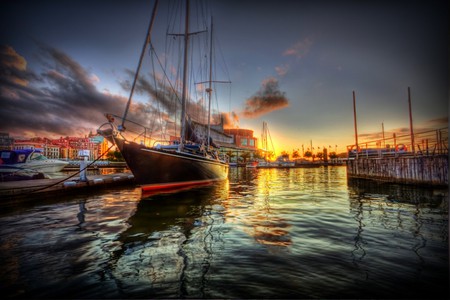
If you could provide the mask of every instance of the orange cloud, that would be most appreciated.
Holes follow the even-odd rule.
[[[220,116],[221,116],[223,121],[224,121],[224,128],[235,128],[237,127],[239,122],[239,118],[237,114],[235,112],[231,112],[229,113],[221,113]],[[215,123],[219,123],[219,121],[218,121]]]
[[[275,69],[276,71],[279,76],[283,76],[286,75],[289,70],[289,65],[285,64],[286,65],[282,65],[275,67]]]
[[[20,75],[25,71],[26,71],[27,63],[24,57],[20,56],[12,47],[6,45],[0,45],[0,65],[4,66],[6,70],[2,74],[6,79],[19,85],[26,86],[28,83],[28,81]]]
[[[309,51],[309,50],[313,43],[309,38],[306,38],[302,41],[300,41],[295,44],[283,52],[284,57],[285,56],[294,56],[299,59],[304,57]]]

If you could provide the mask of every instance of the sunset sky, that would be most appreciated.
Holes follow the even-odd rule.
[[[446,1],[411,1],[301,0],[295,1],[211,0],[206,2],[214,17],[214,27],[228,75],[231,84],[229,90],[223,91],[224,104],[219,108],[222,112],[235,115],[234,126],[254,130],[254,135],[260,139],[263,121],[267,122],[278,153],[309,146],[311,139],[314,147],[331,145],[341,151],[354,142],[352,91],[355,91],[360,139],[370,139],[381,132],[381,122],[386,132],[402,132],[409,127],[408,90],[410,86],[415,131],[448,126],[448,65],[448,6]],[[96,130],[105,120],[104,111],[122,112],[129,93],[124,84],[136,68],[153,6],[153,0],[108,1],[54,0],[28,1],[0,1],[0,132],[8,132],[14,136],[80,136]],[[168,1],[160,1],[162,16]]]

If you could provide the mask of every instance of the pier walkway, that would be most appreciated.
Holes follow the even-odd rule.
[[[350,178],[359,178],[398,183],[418,185],[441,186],[448,186],[448,168],[449,164],[448,141],[448,128],[443,128],[433,131],[428,131],[410,135],[397,136],[394,134],[392,138],[361,143],[354,145],[347,146],[347,152],[348,156],[347,165],[347,176]]]
[[[20,199],[33,198],[40,196],[45,196],[65,194],[74,192],[74,190],[80,190],[95,189],[107,186],[110,186],[122,184],[130,184],[134,183],[134,176],[130,173],[113,173],[115,174],[101,175],[90,175],[86,181],[80,181],[80,177],[48,179],[43,179],[25,180],[5,182],[0,182],[0,197],[1,201]]]

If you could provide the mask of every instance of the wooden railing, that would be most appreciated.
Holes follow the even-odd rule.
[[[441,128],[441,129],[425,131],[414,134],[414,138],[412,139],[410,134],[404,135],[398,135],[394,133],[392,137],[379,139],[365,142],[361,142],[356,145],[351,145],[347,146],[347,155],[349,159],[362,158],[376,158],[406,156],[425,156],[448,155],[448,128]]]

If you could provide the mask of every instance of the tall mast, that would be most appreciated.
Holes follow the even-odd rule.
[[[211,25],[210,44],[210,59],[209,78],[209,86],[207,90],[208,94],[208,123],[207,142],[207,149],[209,149],[210,143],[210,126],[211,108],[211,104],[212,84],[212,58],[213,48],[212,50],[213,44],[213,40],[212,42],[213,36],[213,18],[211,15]]]
[[[188,55],[189,33],[189,0],[187,0],[186,3],[185,25],[184,42],[184,60],[183,79],[182,100],[181,123],[181,139],[178,149],[180,152],[183,148],[185,138],[186,124],[186,105],[187,83],[187,67]]]

